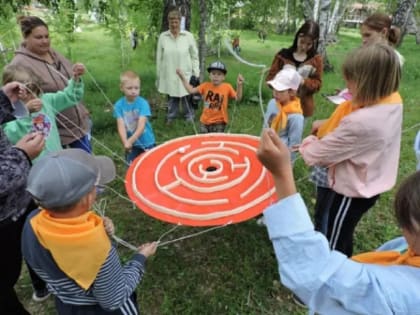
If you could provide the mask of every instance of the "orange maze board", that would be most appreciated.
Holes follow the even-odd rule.
[[[154,148],[139,156],[129,167],[126,177],[126,190],[131,200],[145,213],[157,219],[172,223],[193,226],[213,226],[241,222],[256,216],[276,200],[273,180],[271,175],[259,161],[256,154],[259,143],[259,138],[254,136],[239,134],[211,133],[176,138]]]

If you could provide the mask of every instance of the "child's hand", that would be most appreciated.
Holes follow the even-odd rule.
[[[115,231],[115,228],[112,220],[108,217],[103,217],[103,222],[106,233],[110,236],[114,235]]]
[[[124,148],[126,151],[131,151],[132,147],[132,143],[131,142],[127,140],[126,142],[125,140],[124,144],[123,142]]]
[[[237,84],[238,86],[242,85],[244,81],[244,77],[240,74],[238,74],[237,80]]]
[[[282,175],[291,168],[290,152],[288,148],[278,136],[272,129],[264,129],[263,133],[262,133],[259,147],[257,151],[257,157],[261,162],[273,175],[278,177]]]
[[[40,111],[42,108],[42,103],[41,99],[37,98],[35,98],[30,100],[25,104],[29,112],[31,113]]]
[[[318,131],[318,130],[320,127],[325,121],[326,120],[315,120],[312,124],[311,133],[312,135],[316,135]]]
[[[152,255],[154,255],[157,249],[158,242],[154,242],[150,243],[146,243],[142,245],[138,248],[138,253],[142,254],[143,255],[147,258]]]
[[[293,145],[289,148],[290,152],[299,152],[300,144],[296,144],[298,145]]]
[[[84,74],[85,72],[85,66],[81,63],[75,63],[73,66],[73,76],[74,80],[78,80],[80,76]]]

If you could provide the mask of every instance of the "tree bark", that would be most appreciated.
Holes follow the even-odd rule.
[[[314,17],[313,5],[311,4],[309,0],[303,0],[302,3],[302,8],[305,21],[306,20],[315,20]]]
[[[328,58],[326,50],[327,40],[327,33],[328,29],[331,3],[331,0],[320,0],[320,10],[318,23],[320,28],[320,36],[319,40],[318,53],[320,53],[323,58],[324,67],[324,71],[333,71],[333,67]]]
[[[207,28],[207,15],[208,17],[207,11],[206,0],[199,0],[199,13],[200,17],[199,34],[198,48],[199,52],[200,72],[200,82],[203,82],[204,78],[205,70],[205,58],[207,50],[206,42],[206,38],[205,36]]]
[[[416,0],[400,0],[397,8],[393,15],[393,25],[399,27],[401,31],[401,35],[400,40],[397,46],[401,45],[402,42],[407,30],[407,24],[409,20],[411,12],[414,7],[416,3]]]
[[[165,0],[162,18],[161,32],[168,30],[168,21],[167,16],[169,12],[170,11],[174,8],[178,8],[181,14],[183,20],[180,22],[185,24],[185,30],[190,30],[191,10],[191,0]],[[181,29],[183,29],[182,25],[181,24]]]

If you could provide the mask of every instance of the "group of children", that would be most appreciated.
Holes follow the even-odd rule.
[[[265,166],[273,173],[280,199],[290,196],[293,191],[280,187],[285,173],[290,186],[290,166],[299,152],[307,164],[327,168],[326,187],[319,187],[315,212],[316,229],[326,235],[330,247],[351,256],[354,228],[365,212],[374,205],[380,194],[391,189],[396,184],[402,121],[402,101],[398,91],[401,75],[401,64],[398,56],[390,45],[376,43],[356,50],[345,59],[343,73],[347,87],[352,95],[352,100],[339,105],[329,119],[313,124],[313,134],[302,141],[304,118],[312,115],[314,109],[313,94],[320,89],[322,70],[322,59],[315,53],[319,34],[318,26],[308,21],[296,34],[292,47],[276,54],[267,82],[273,94],[264,117],[264,125],[272,130],[270,134],[265,133],[258,155]],[[3,74],[3,84],[17,80],[23,85],[18,94],[20,101],[26,104],[29,116],[5,124],[4,130],[14,144],[24,135],[32,131],[43,132],[47,143],[41,156],[31,169],[27,183],[27,189],[41,208],[31,214],[25,225],[23,235],[23,253],[28,263],[48,284],[48,288],[56,297],[56,307],[60,314],[86,313],[99,314],[106,309],[111,314],[138,314],[138,309],[134,290],[143,275],[146,258],[156,252],[157,243],[148,243],[140,247],[137,254],[122,267],[109,237],[113,232],[112,223],[90,212],[96,197],[96,187],[110,182],[115,177],[115,167],[109,158],[95,157],[79,149],[61,150],[55,123],[56,113],[80,101],[83,96],[83,82],[79,77],[85,72],[82,64],[74,64],[73,76],[65,90],[55,93],[41,93],[36,75],[23,67],[7,67]],[[120,90],[124,95],[115,104],[113,114],[117,121],[117,129],[129,164],[139,155],[157,145],[149,118],[151,114],[149,104],[140,94],[141,79],[134,71],[125,71],[120,76]],[[239,74],[237,78],[237,90],[224,81],[228,69],[221,61],[215,61],[207,69],[211,81],[192,87],[181,70],[176,71],[187,92],[202,94],[203,110],[200,120],[200,133],[224,132],[228,121],[228,99],[241,100],[244,78]],[[278,162],[273,157],[273,152],[283,148],[276,139],[281,139],[289,149],[288,154],[282,153]],[[305,302],[312,301],[306,291],[295,290]],[[269,144],[269,151],[264,147],[272,140],[277,149]],[[277,231],[271,222],[268,231]],[[333,297],[337,303],[341,297]],[[279,263],[282,252],[278,251]]]

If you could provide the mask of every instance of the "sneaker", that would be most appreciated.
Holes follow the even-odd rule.
[[[256,221],[257,225],[261,226],[265,226],[266,224],[265,225],[265,220],[264,216],[259,217]]]
[[[306,304],[295,294],[292,294],[292,299],[295,304],[303,308],[307,308]]]
[[[42,302],[46,300],[51,294],[46,287],[45,289],[39,290],[34,290],[32,297],[32,299],[36,302]]]

